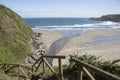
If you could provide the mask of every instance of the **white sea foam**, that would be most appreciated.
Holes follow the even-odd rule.
[[[115,28],[120,28],[120,23],[111,22],[109,21],[104,21],[106,22],[97,23],[85,24],[81,24],[67,25],[62,25],[58,26],[60,25],[46,26],[37,26],[34,28],[33,29],[47,30],[50,31],[55,31],[64,33],[65,38],[66,37],[69,37],[81,34],[89,30],[100,29],[104,29],[102,30],[107,29],[111,28],[109,29],[113,28],[117,29]]]
[[[74,29],[72,30],[79,29],[96,29],[97,27],[97,29],[101,28],[99,29],[104,28],[120,28],[120,23],[118,23],[107,21],[103,21],[105,22],[97,23],[85,24],[81,24],[67,25],[60,25],[46,26],[37,26],[34,28],[41,29],[48,29],[61,30],[69,30]]]
[[[97,25],[117,25],[119,23],[109,21],[106,21],[104,22]]]

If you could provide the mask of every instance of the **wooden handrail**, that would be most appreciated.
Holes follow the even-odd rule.
[[[60,75],[59,76],[60,80],[63,80],[64,79],[63,76],[62,61],[62,59],[65,59],[65,56],[57,55],[45,55],[43,54],[39,57],[41,58],[35,59],[31,54],[31,58],[36,61],[35,62],[32,66],[31,68],[30,68],[26,66],[24,66],[20,64],[16,64],[12,63],[13,64],[9,63],[4,63],[0,64],[0,67],[2,65],[6,67],[7,66],[15,66],[16,69],[17,66],[18,68],[18,73],[21,71],[25,76],[27,79],[29,77],[24,70],[24,68],[28,69],[32,69],[31,70],[34,75],[34,71],[36,73],[38,70],[41,64],[43,63],[43,70],[45,73],[45,64],[47,68],[48,67],[53,74],[55,74],[55,71],[52,67],[48,62],[46,59],[47,58],[54,58],[58,59],[59,67],[59,71]],[[11,70],[13,68],[14,68],[14,67],[9,68],[8,70]],[[36,69],[33,68],[36,66]]]
[[[120,59],[116,59],[118,60],[114,60],[111,64],[112,65],[116,63],[120,62]]]
[[[23,67],[29,69],[33,69],[31,68],[20,64],[8,63],[1,63],[0,65],[14,65]]]
[[[65,59],[65,56],[57,55],[44,55],[41,57],[48,58],[58,58]]]
[[[83,66],[92,71],[95,72],[105,78],[111,80],[120,80],[120,78],[114,75],[100,69],[96,67],[86,63],[77,59],[73,57],[71,57],[71,61],[73,61],[82,66]]]

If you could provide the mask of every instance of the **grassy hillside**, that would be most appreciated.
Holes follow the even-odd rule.
[[[29,43],[31,36],[32,38],[33,32],[30,27],[26,24],[22,18],[14,12],[8,8],[7,8],[4,6],[0,5],[0,63],[3,62],[16,62],[21,60],[26,57],[29,52],[30,54],[30,45]]]

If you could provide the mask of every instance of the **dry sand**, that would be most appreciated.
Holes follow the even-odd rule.
[[[55,44],[57,48],[51,50],[54,50],[51,52],[55,52],[55,53],[52,54],[54,54],[59,55],[63,55],[67,56],[67,59],[63,60],[63,64],[68,64],[68,58],[69,58],[68,56],[72,54],[76,54],[81,55],[86,53],[89,54],[97,56],[100,56],[101,59],[110,60],[120,59],[120,41],[119,41],[116,43],[106,44],[106,41],[104,44],[104,41],[93,45],[89,44],[90,43],[96,43],[94,42],[97,37],[102,37],[100,36],[107,37],[116,37],[120,38],[120,29],[116,29],[112,30],[106,30],[108,31],[102,30],[95,30],[86,32],[85,34],[70,38],[71,39],[64,39],[57,41],[55,40],[61,39],[63,35],[61,33],[57,33],[45,31],[39,30],[34,30],[35,32],[39,32],[43,34],[41,37],[41,41],[43,41],[43,42],[47,47],[47,49],[49,49],[51,45],[53,46],[52,44],[56,41],[57,44]],[[57,65],[57,60],[53,60],[53,65]],[[56,52],[57,50],[58,53],[56,54]],[[59,43],[61,44],[58,44]]]
[[[104,41],[96,44],[97,45],[91,45],[88,43],[96,43],[95,40],[96,38],[100,36],[101,38],[101,36],[108,37],[114,37],[112,38],[116,37],[120,38],[120,29],[116,30],[106,30],[108,31],[96,30],[90,31],[82,35],[75,37],[71,38],[65,45],[57,55],[65,55],[67,56],[75,54],[82,55],[88,53],[86,54],[94,55],[98,57],[100,57],[100,59],[109,60],[113,61],[112,60],[120,59],[120,41],[119,41],[116,43],[112,43],[106,44],[108,43],[105,43],[110,41],[106,41],[104,44]],[[62,63],[66,64],[68,63],[67,59],[62,61],[64,62]],[[56,63],[58,61],[54,60],[53,63]],[[109,38],[108,40],[110,40]],[[69,58],[68,56],[67,58]],[[53,64],[55,65],[57,64]]]
[[[49,53],[49,49],[52,43],[61,38],[62,38],[63,34],[58,32],[51,32],[43,30],[39,30],[33,29],[33,30],[35,34],[32,39],[31,42],[32,46],[31,44],[32,54],[32,56],[37,59],[41,56],[40,53],[41,50],[45,50],[47,55],[48,51]],[[30,63],[30,64],[35,62],[31,57],[27,57],[25,60],[25,63],[28,63],[26,64]],[[38,33],[40,34],[42,35],[38,35]]]
[[[39,37],[38,42],[43,42],[45,50],[47,50],[48,51],[52,43],[61,38],[62,38],[63,34],[58,32],[51,32],[43,30],[37,30],[33,29],[33,31],[38,33],[42,33],[43,34]]]

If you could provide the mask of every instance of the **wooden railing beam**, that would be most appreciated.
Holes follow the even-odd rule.
[[[47,61],[44,57],[43,59],[44,61],[48,67],[51,71],[51,72],[55,74],[55,71],[52,67]]]
[[[44,55],[41,57],[48,58],[58,58],[65,59],[65,56],[57,55]]]
[[[43,60],[44,59],[41,59],[37,67],[36,68],[35,72],[37,72],[37,71],[39,68]]]
[[[28,76],[22,68],[20,65],[19,68],[25,76],[27,79],[28,77]]]
[[[41,59],[42,61],[42,55],[32,66],[32,69]]]
[[[83,67],[83,72],[92,80],[96,80],[94,78],[85,67]]]
[[[96,67],[86,63],[77,59],[73,57],[71,57],[71,60],[85,67],[94,72],[95,72],[105,78],[111,80],[120,80],[120,78],[114,75],[100,69]]]
[[[77,64],[78,70],[78,80],[82,80],[82,74],[83,76],[82,67],[81,66]]]

